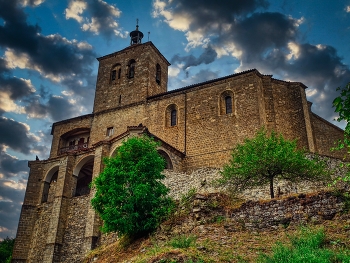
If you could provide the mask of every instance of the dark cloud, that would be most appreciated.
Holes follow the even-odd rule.
[[[0,47],[7,48],[11,55],[20,58],[24,56],[27,60],[26,67],[30,69],[36,70],[48,77],[65,79],[78,78],[85,80],[84,91],[89,90],[93,93],[94,82],[91,82],[92,65],[95,61],[96,54],[92,50],[90,46],[86,43],[79,43],[76,41],[70,41],[57,34],[44,37],[41,33],[41,28],[37,25],[29,25],[26,20],[27,16],[15,0],[11,1],[4,0],[0,0],[0,18],[4,19],[5,23],[0,26]],[[79,87],[73,86],[68,86],[68,88],[78,94],[83,96],[81,85]]]
[[[2,174],[5,178],[9,178],[17,176],[19,172],[28,172],[29,168],[28,167],[28,161],[26,160],[19,160],[16,158],[12,156],[1,150],[0,153],[0,174]]]
[[[0,116],[0,145],[5,145],[11,148],[16,151],[26,154],[30,153],[31,146],[37,143],[37,141],[34,136],[29,133],[28,127],[24,124],[11,119],[6,118]]]
[[[208,46],[201,55],[197,58],[192,55],[186,56],[175,55],[171,60],[171,63],[176,63],[176,62],[180,63],[184,63],[184,67],[182,68],[185,70],[189,67],[193,66],[197,66],[203,63],[206,64],[208,64],[212,62],[216,59],[217,55],[216,51],[210,46]]]
[[[235,24],[229,33],[220,36],[219,42],[226,43],[232,41],[239,49],[244,51],[243,59],[247,61],[254,61],[257,57],[264,56],[267,50],[278,48],[285,48],[288,42],[295,40],[298,34],[298,29],[296,25],[296,21],[282,14],[265,12],[266,13],[256,13],[249,17]]]
[[[30,117],[35,118],[43,118],[48,116],[54,121],[58,121],[66,119],[80,115],[80,111],[77,105],[70,103],[67,97],[50,95],[48,100],[46,103],[42,103],[38,97],[33,97],[26,100],[27,104],[25,107],[25,111]]]
[[[202,82],[209,80],[212,80],[218,78],[218,72],[212,72],[214,71],[203,69],[205,70],[200,70],[198,73],[193,76],[189,76],[189,78],[190,84],[194,84]]]
[[[6,238],[6,236],[15,237],[22,204],[24,197],[24,193],[25,193],[24,189],[16,189],[8,186],[7,184],[16,184],[15,182],[6,180],[0,180],[0,215],[1,213],[0,222],[0,239]],[[17,182],[20,184],[24,184],[26,182]]]
[[[247,0],[243,1],[239,0],[223,0],[219,2],[215,1],[207,0],[206,1],[200,0],[195,0],[191,1],[185,0],[172,0],[171,3],[172,11],[177,15],[190,15],[192,22],[190,26],[191,30],[202,29],[213,29],[212,25],[218,24],[220,29],[223,24],[229,23],[233,23],[237,17],[244,16],[255,11],[260,8],[264,9],[268,7],[269,5],[268,1],[262,0]],[[215,30],[219,30],[216,27]]]

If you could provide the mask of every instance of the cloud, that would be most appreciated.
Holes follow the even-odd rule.
[[[46,1],[44,0],[22,0],[20,1],[23,6],[31,6],[33,7],[38,6],[44,2]]]
[[[38,138],[29,132],[31,128],[27,124],[15,121],[15,120],[0,116],[0,145],[4,145],[11,148],[16,151],[26,154],[29,154],[32,146],[38,142]]]
[[[171,60],[171,63],[184,63],[183,70],[185,70],[190,67],[193,66],[197,66],[203,63],[208,64],[212,62],[216,59],[217,55],[216,51],[210,46],[208,46],[208,47],[204,49],[203,53],[197,58],[192,55],[186,56],[175,55]]]
[[[0,239],[4,239],[8,236],[11,237],[15,237],[16,233],[17,226],[20,214],[22,203],[24,199],[24,191],[23,186],[26,187],[26,180],[21,180],[17,182],[9,180],[0,180],[0,215],[1,213],[0,222]],[[15,186],[21,186],[18,188]]]
[[[0,172],[3,176],[3,178],[7,179],[15,177],[20,173],[23,172],[28,172],[29,168],[28,167],[28,161],[26,160],[20,160],[15,157],[8,154],[4,151],[4,147],[3,146],[1,147],[0,145]]]
[[[46,103],[42,103],[39,97],[34,97],[24,101],[28,102],[25,107],[25,111],[28,115],[28,117],[33,118],[41,118],[50,117],[54,121],[58,121],[66,119],[80,115],[82,113],[82,109],[75,102],[70,100],[69,97],[64,96],[50,95]]]
[[[91,75],[93,65],[97,56],[93,51],[91,45],[85,42],[80,42],[76,40],[69,40],[58,34],[55,34],[46,36],[41,34],[41,28],[37,25],[30,25],[26,22],[27,17],[23,10],[18,5],[18,1],[15,0],[11,1],[0,1],[0,16],[5,22],[0,28],[0,47],[4,48],[5,54],[2,63],[0,60],[0,67],[4,68],[4,61],[6,62],[5,66],[8,70],[16,68],[31,70],[39,72],[43,76],[53,81],[58,82],[64,85],[74,79],[79,79],[83,80],[81,85],[75,86],[66,86],[71,90],[76,94],[82,96],[94,92],[94,84],[95,80],[92,81]],[[16,89],[11,88],[12,92]]]
[[[119,28],[119,24],[114,20],[120,17],[121,12],[116,6],[108,4],[107,2],[100,0],[71,0],[68,7],[65,11],[66,19],[74,19],[80,24],[83,31],[87,31],[91,32],[96,35],[101,34],[109,39],[113,35],[122,37],[126,37],[128,32],[124,33]]]
[[[345,11],[348,13],[350,13],[350,5],[345,7]]]

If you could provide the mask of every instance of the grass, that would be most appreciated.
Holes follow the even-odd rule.
[[[170,240],[169,244],[174,248],[188,248],[195,245],[197,237],[193,235],[186,236],[188,235],[179,235],[181,236],[174,237],[174,238]]]
[[[350,262],[350,250],[333,250],[326,247],[327,243],[325,233],[323,228],[317,229],[312,229],[303,227],[298,235],[289,236],[290,244],[277,243],[273,249],[273,254],[270,256],[262,253],[257,262],[266,263],[323,263]],[[333,241],[333,246],[338,243]]]

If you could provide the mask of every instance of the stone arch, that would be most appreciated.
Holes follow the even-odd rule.
[[[179,115],[178,108],[176,104],[171,104],[167,106],[165,114],[165,123],[166,127],[172,127],[177,126],[178,122]]]
[[[52,201],[53,197],[55,193],[55,186],[57,181],[59,168],[59,165],[55,165],[51,167],[46,174],[43,181],[43,189],[41,203]]]
[[[235,105],[234,104],[234,95],[232,91],[230,90],[226,90],[220,94],[219,99],[219,115],[233,114],[234,112]]]
[[[90,192],[89,184],[91,183],[93,175],[94,157],[94,155],[88,155],[80,159],[78,163],[75,167],[73,171],[73,175],[77,178],[77,181],[74,193],[74,196],[80,196],[89,194]]]
[[[165,169],[171,169],[171,170],[173,169],[173,165],[170,157],[168,154],[168,153],[161,149],[159,149],[157,150],[160,155],[164,158],[166,162],[165,165]]]

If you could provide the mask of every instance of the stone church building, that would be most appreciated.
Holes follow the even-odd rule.
[[[298,139],[298,147],[327,156],[342,157],[339,153],[329,151],[335,140],[343,138],[343,130],[328,122],[311,111],[311,102],[307,101],[305,92],[306,86],[298,82],[291,82],[275,79],[270,75],[264,75],[255,69],[242,72],[169,91],[167,89],[169,63],[152,42],[141,43],[143,33],[137,29],[130,33],[131,44],[124,49],[98,58],[99,64],[93,113],[57,122],[52,125],[52,143],[50,155],[47,160],[29,161],[30,172],[18,228],[12,262],[80,262],[80,258],[100,242],[100,220],[90,205],[90,201],[93,195],[88,186],[92,179],[100,174],[103,168],[103,158],[113,155],[122,142],[129,137],[145,133],[160,142],[159,152],[167,161],[167,168],[184,173],[188,173],[202,167],[220,167],[229,160],[231,151],[235,144],[254,135],[261,126],[283,134],[286,139]]]

